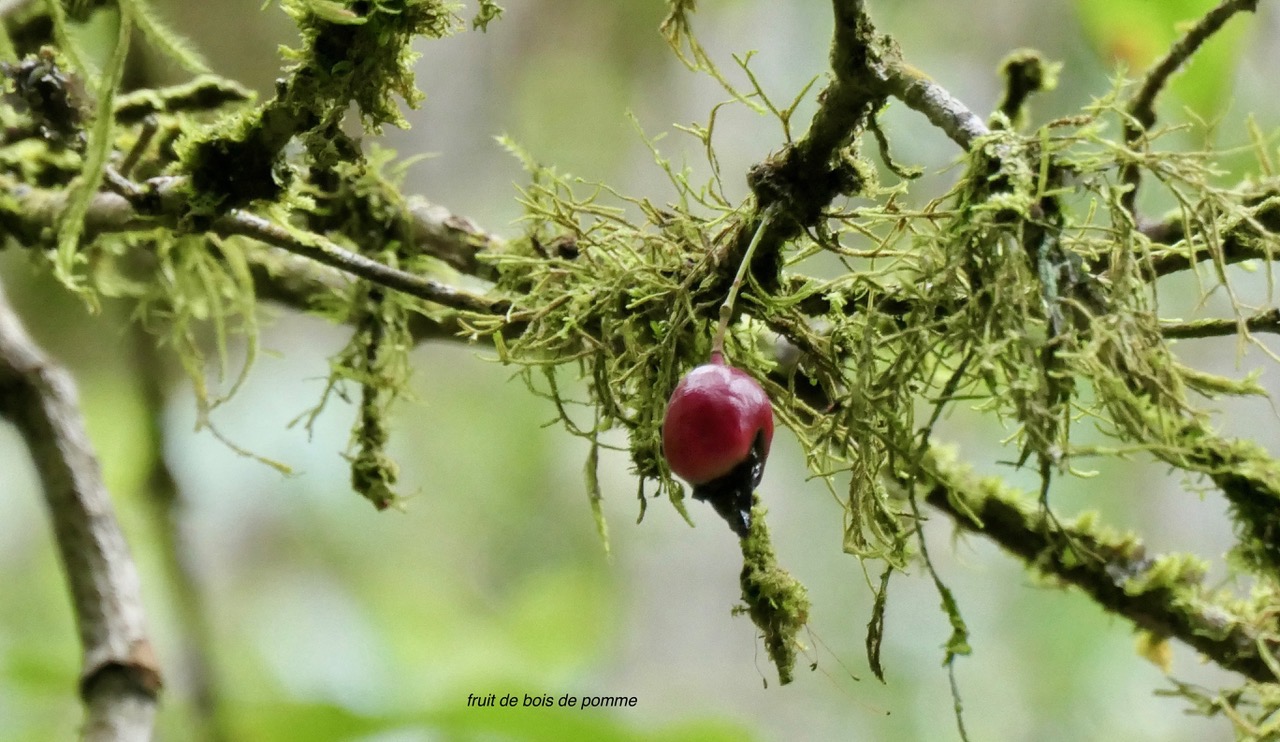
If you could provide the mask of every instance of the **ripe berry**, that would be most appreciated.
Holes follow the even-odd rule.
[[[726,365],[721,353],[713,351],[709,363],[696,367],[681,379],[671,396],[665,414],[663,428],[664,455],[672,471],[693,486],[693,498],[709,502],[739,536],[745,539],[750,527],[753,490],[761,480],[773,433],[773,417],[769,397],[753,378],[739,369]]]

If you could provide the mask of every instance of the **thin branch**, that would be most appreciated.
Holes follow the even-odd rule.
[[[506,301],[482,297],[430,278],[413,274],[397,269],[348,250],[331,241],[310,233],[300,234],[247,211],[234,210],[212,222],[211,230],[222,235],[243,235],[365,279],[382,286],[449,307],[487,314],[501,314],[509,307]]]
[[[1274,308],[1239,320],[1231,319],[1209,319],[1166,324],[1161,327],[1161,334],[1167,339],[1187,339],[1238,335],[1242,327],[1249,332],[1257,332],[1280,333],[1280,310]]]
[[[1129,113],[1139,129],[1133,130],[1126,129],[1126,141],[1132,143],[1145,130],[1155,123],[1156,117],[1154,109],[1155,102],[1170,77],[1207,41],[1223,27],[1227,21],[1239,12],[1256,12],[1258,0],[1222,0],[1219,5],[1208,12],[1177,41],[1164,56],[1147,73],[1138,91],[1130,102]]]
[[[315,234],[289,229],[248,211],[236,209],[214,220],[210,228],[216,234],[246,236],[370,281],[447,307],[486,314],[502,314],[510,305],[504,300],[484,297],[424,276],[417,275],[374,261]],[[160,227],[178,229],[186,207],[183,196],[185,179],[178,177],[155,178],[142,185],[134,184],[109,168],[106,184],[112,191],[96,193],[90,201],[85,218],[85,236],[108,232],[142,231]],[[41,232],[59,219],[68,202],[67,192],[34,188],[26,185],[8,183],[5,189],[13,200],[13,206],[0,213],[0,225],[12,233],[24,236],[23,244],[38,244]],[[422,232],[433,232],[437,244],[443,242],[448,232],[435,228],[425,217],[414,217]],[[473,238],[466,230],[454,229],[456,233]],[[454,251],[462,255],[462,247]]]
[[[1191,269],[1197,264],[1209,260],[1216,260],[1225,265],[1252,260],[1271,262],[1276,258],[1275,245],[1280,232],[1280,201],[1276,201],[1276,194],[1265,192],[1244,197],[1241,203],[1252,210],[1249,218],[1240,220],[1233,226],[1224,229],[1218,240],[1216,250],[1205,244],[1184,245],[1182,249],[1157,252],[1152,258],[1147,269],[1156,277]],[[1141,231],[1154,244],[1175,247],[1188,241],[1184,223],[1179,217],[1163,222],[1152,222],[1141,225]],[[1109,267],[1104,258],[1098,261],[1097,271],[1101,272]]]
[[[350,276],[340,271],[288,253],[276,253],[268,260],[251,259],[250,268],[256,297],[303,313],[313,311],[324,298],[349,291],[353,284]],[[435,317],[415,312],[409,319],[409,329],[414,342],[442,341],[473,342],[475,338],[456,313],[447,313]],[[526,327],[526,322],[513,318],[504,325],[503,337],[513,338]]]
[[[1140,138],[1156,122],[1155,103],[1170,77],[1191,58],[1199,48],[1215,34],[1238,12],[1256,12],[1258,0],[1224,0],[1207,13],[1178,40],[1169,50],[1146,74],[1137,92],[1131,100],[1128,109],[1129,119],[1126,123],[1124,136],[1126,145],[1134,147]],[[1141,176],[1137,163],[1127,163],[1121,170],[1121,182],[1131,187],[1122,197],[1122,204],[1132,215]]]
[[[12,421],[30,449],[45,494],[61,559],[67,576],[83,650],[80,690],[88,712],[82,738],[89,740],[150,740],[161,679],[159,667],[148,635],[138,573],[118,523],[80,413],[74,384],[68,372],[54,364],[30,338],[0,287],[0,414]]]
[[[975,140],[990,133],[989,128],[980,116],[974,113],[959,100],[921,71],[897,59],[892,59],[883,69],[889,92],[909,107],[926,116],[930,122],[966,151],[971,150]]]

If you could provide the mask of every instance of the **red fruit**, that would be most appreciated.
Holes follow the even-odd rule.
[[[760,482],[773,434],[773,416],[769,398],[759,384],[745,372],[727,365],[720,353],[714,351],[708,364],[698,366],[681,379],[668,402],[663,425],[663,450],[670,469],[693,486],[693,498],[709,502],[739,536],[745,538],[749,530],[753,490]]]

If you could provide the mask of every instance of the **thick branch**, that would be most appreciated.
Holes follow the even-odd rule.
[[[1277,629],[1273,619],[1258,619],[1266,625],[1252,623],[1211,598],[1197,571],[1188,565],[1146,556],[1142,545],[1132,538],[1118,538],[1079,526],[1063,526],[1043,509],[1024,506],[1035,498],[1010,491],[952,465],[941,465],[926,495],[927,502],[950,516],[962,529],[988,537],[1032,568],[1082,590],[1102,607],[1161,637],[1172,637],[1186,643],[1225,668],[1261,682],[1276,682],[1267,661],[1275,659]],[[1263,657],[1264,647],[1273,657]]]
[[[61,559],[66,572],[83,649],[81,692],[87,708],[84,740],[141,740],[150,738],[161,675],[148,635],[138,573],[116,518],[80,414],[75,387],[69,374],[46,357],[26,332],[0,288],[0,414],[12,421],[29,447],[44,490]]]

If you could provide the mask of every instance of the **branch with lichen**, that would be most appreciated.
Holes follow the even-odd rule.
[[[233,209],[207,223],[207,232],[225,236],[243,236],[367,280],[375,284],[447,307],[485,313],[503,313],[507,305],[502,299],[484,297],[425,276],[413,274],[379,262],[337,244],[323,236],[285,226],[246,210]],[[162,227],[177,231],[186,212],[183,178],[159,177],[140,185],[116,178],[113,182],[119,192],[99,192],[90,199],[83,219],[88,234],[143,232]],[[38,242],[40,233],[62,218],[70,196],[64,191],[43,189],[0,181],[12,198],[0,207],[0,226],[10,234],[31,243]],[[413,213],[413,221],[422,231],[420,246],[426,255],[441,251],[452,262],[474,261],[475,252],[468,241],[445,238],[450,225],[432,219],[430,210]],[[459,229],[457,233],[468,236],[473,233]]]
[[[1173,74],[1190,60],[1198,49],[1216,34],[1233,17],[1240,12],[1256,12],[1258,0],[1222,0],[1219,4],[1199,19],[1184,34],[1147,72],[1128,106],[1129,119],[1125,122],[1124,139],[1126,146],[1133,147],[1138,145],[1143,134],[1150,130],[1156,120],[1155,105],[1158,97]],[[1134,213],[1138,188],[1141,180],[1141,169],[1133,164],[1127,164],[1121,169],[1120,181],[1129,187],[1122,198],[1127,211]]]
[[[1188,339],[1231,336],[1255,332],[1280,333],[1280,310],[1274,308],[1235,320],[1231,319],[1206,319],[1181,322],[1170,322],[1161,326],[1161,334],[1167,339]]]
[[[946,454],[934,449],[921,467],[927,474],[925,501],[952,518],[960,529],[991,539],[1031,569],[1063,585],[1080,589],[1106,610],[1122,616],[1161,639],[1176,638],[1223,667],[1260,682],[1275,682],[1274,668],[1280,659],[1280,624],[1270,607],[1276,596],[1268,591],[1245,601],[1226,594],[1217,594],[1205,584],[1205,564],[1197,558],[1183,555],[1149,555],[1137,536],[1110,532],[1090,513],[1066,524],[1043,509],[1029,505],[1035,498],[1008,488],[995,478],[980,478]]]

